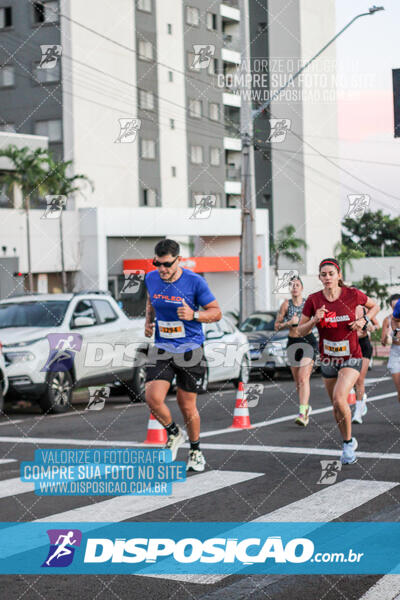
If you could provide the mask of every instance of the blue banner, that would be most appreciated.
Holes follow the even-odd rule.
[[[243,523],[210,522],[174,523],[169,522],[76,523],[41,523],[0,523],[0,574],[41,574],[52,573],[75,574],[218,574],[400,574],[400,523],[363,522],[359,523],[280,523],[257,522]]]

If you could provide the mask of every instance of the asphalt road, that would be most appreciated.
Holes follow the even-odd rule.
[[[159,506],[155,509],[135,509],[134,500],[128,521],[249,521],[275,513],[276,520],[399,521],[400,515],[400,437],[400,409],[392,382],[384,365],[377,365],[368,373],[367,392],[369,397],[368,412],[362,425],[354,425],[354,433],[359,443],[359,460],[355,465],[344,466],[337,476],[336,483],[329,486],[317,485],[321,475],[321,460],[340,457],[340,437],[336,428],[322,380],[318,375],[312,377],[311,403],[314,412],[306,429],[293,424],[298,404],[293,383],[287,375],[268,383],[253,379],[265,385],[258,405],[249,409],[253,429],[234,431],[230,429],[236,392],[231,384],[214,385],[209,393],[199,397],[198,405],[202,421],[202,448],[207,460],[207,470],[204,475],[190,474],[190,497]],[[400,595],[400,577],[362,576],[228,576],[213,578],[195,576],[183,578],[112,575],[51,575],[1,575],[0,590],[8,600],[56,598],[119,599],[196,600],[227,599],[275,600],[279,599],[320,600],[392,600]],[[0,423],[0,522],[33,521],[68,512],[71,522],[84,506],[90,511],[88,520],[100,520],[102,505],[110,497],[46,497],[12,488],[11,480],[18,478],[20,461],[34,460],[34,451],[39,448],[100,446],[105,443],[121,445],[144,442],[149,413],[145,404],[130,404],[125,397],[112,397],[102,411],[84,411],[86,404],[78,398],[69,414],[43,417],[36,408],[10,408]],[[330,518],[324,516],[328,506],[317,499],[323,487],[336,501],[336,513]],[[177,422],[183,423],[174,396],[168,396],[168,404]],[[361,491],[365,481],[377,486],[364,497]],[[380,490],[378,482],[393,482],[389,491]],[[187,448],[179,451],[178,460],[186,460]],[[351,485],[352,494],[342,494],[341,490]],[[217,471],[217,479],[212,480],[211,471]],[[287,513],[288,504],[297,513]],[[296,518],[288,518],[287,514],[297,514]],[[15,462],[1,462],[10,458]],[[195,483],[200,476],[203,483]]]

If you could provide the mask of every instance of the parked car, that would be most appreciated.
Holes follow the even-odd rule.
[[[73,388],[91,385],[98,385],[117,381],[126,387],[126,391],[131,400],[140,400],[144,389],[144,367],[132,365],[134,356],[129,357],[130,361],[116,359],[115,345],[120,344],[125,348],[129,343],[136,342],[137,347],[146,346],[143,328],[135,319],[128,319],[116,302],[107,292],[82,292],[78,293],[25,295],[0,301],[0,335],[3,345],[6,373],[9,383],[7,398],[24,397],[38,401],[43,412],[61,413],[69,409]],[[57,370],[60,363],[56,360],[56,351],[65,352],[69,353],[71,368]],[[53,347],[53,359],[50,350],[48,334],[57,334],[61,343]],[[98,347],[101,355],[100,360],[97,354],[89,359],[89,352]],[[50,370],[49,365],[55,359]]]
[[[6,372],[6,368],[4,356],[2,348],[2,344],[0,342],[0,414],[2,413],[4,404],[4,398],[8,390],[8,378]]]
[[[249,342],[251,361],[251,373],[260,372],[264,377],[269,379],[273,377],[277,371],[291,371],[287,358],[288,328],[278,331],[274,330],[275,321],[277,316],[277,311],[256,311],[249,316],[239,327],[240,331],[246,334]],[[318,341],[318,331],[314,327],[313,332]]]

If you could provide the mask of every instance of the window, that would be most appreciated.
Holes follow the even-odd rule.
[[[153,47],[151,43],[145,40],[139,40],[138,47],[138,54],[139,59],[144,60],[153,60]]]
[[[202,101],[193,99],[189,99],[189,116],[192,117],[197,118],[201,118],[202,116]]]
[[[216,121],[219,121],[220,117],[220,108],[219,104],[210,102],[209,105],[209,118]]]
[[[218,59],[216,58],[211,58],[208,68],[208,73],[212,75],[217,74],[218,70]]]
[[[102,324],[116,320],[118,318],[114,310],[110,304],[107,300],[93,300],[93,303],[98,314],[100,323]]]
[[[2,7],[4,8],[0,8],[0,29],[2,29],[13,26],[12,25],[12,8],[10,7]]]
[[[56,1],[40,2],[38,1],[33,3],[33,18],[35,24],[57,22],[58,20],[58,2]]]
[[[15,81],[15,71],[13,66],[5,65],[7,66],[3,66],[0,70],[0,87],[4,88],[5,87],[10,87],[14,85]]]
[[[216,31],[217,29],[217,16],[215,13],[207,12],[206,19],[207,27],[209,30],[213,30]]]
[[[15,124],[13,123],[0,123],[0,131],[3,132],[10,132],[14,133],[16,131],[15,128]]]
[[[194,164],[202,164],[203,162],[203,150],[202,146],[191,146],[190,149],[190,154],[191,162]]]
[[[220,164],[220,149],[217,147],[211,147],[210,150],[210,164],[213,166],[219,166]]]
[[[151,12],[152,11],[151,0],[137,0],[136,6],[137,4],[137,9],[143,11],[147,12]]]
[[[200,22],[200,12],[198,8],[188,6],[186,9],[186,23],[192,26],[199,26]]]
[[[145,159],[155,159],[155,142],[154,140],[150,140],[142,139],[141,142],[141,157]]]
[[[172,177],[176,177],[176,175],[177,171],[175,166],[173,166],[171,167]]]
[[[170,119],[170,127],[171,129],[175,129],[175,121],[174,119]]]
[[[143,201],[143,206],[153,207],[157,206],[157,195],[155,190],[151,189],[144,188],[143,191],[143,198],[142,203]]]
[[[35,135],[47,136],[49,138],[49,142],[62,142],[62,131],[61,120],[49,120],[47,121],[37,121],[35,124]]]
[[[170,35],[172,35],[172,24],[167,24],[167,33]]]
[[[258,25],[258,32],[261,33],[265,32],[267,29],[267,23],[265,22],[259,22]]]
[[[60,82],[60,63],[58,60],[54,67],[50,69],[39,68],[39,63],[34,64],[34,70],[33,74],[35,83],[45,83]]]
[[[139,108],[147,110],[154,110],[154,96],[153,92],[143,90],[139,90]]]
[[[72,318],[72,322],[78,317],[89,317],[93,319],[96,324],[96,317],[91,301],[87,300],[80,300],[74,310]]]

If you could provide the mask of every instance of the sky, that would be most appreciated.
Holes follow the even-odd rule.
[[[394,138],[393,92],[392,83],[392,68],[400,68],[400,45],[399,40],[400,18],[400,0],[375,1],[378,6],[384,6],[386,10],[359,19],[336,41],[336,48],[339,80],[344,81],[341,85],[342,96],[338,101],[338,129],[340,165],[366,183],[361,183],[349,175],[341,173],[343,205],[343,214],[347,213],[348,205],[346,194],[351,192],[348,187],[370,196],[370,210],[380,209],[394,216],[400,215],[400,138]],[[367,11],[375,3],[364,0],[336,0],[336,31],[338,31],[356,15]],[[349,90],[349,80],[352,84]]]

